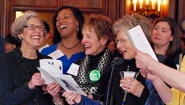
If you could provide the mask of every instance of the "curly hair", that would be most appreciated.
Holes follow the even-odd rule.
[[[11,33],[13,37],[18,38],[18,34],[19,36],[23,31],[24,26],[26,25],[28,20],[32,17],[34,17],[40,19],[41,23],[42,23],[42,22],[38,14],[39,13],[34,12],[36,11],[31,11],[29,10],[25,12],[24,13],[24,14],[18,18],[16,19],[15,20],[12,24],[11,27]]]
[[[119,20],[115,22],[113,26],[113,30],[115,34],[119,34],[118,33],[121,29],[123,27],[127,28],[128,30],[135,27],[135,26],[140,25],[150,44],[151,42],[151,26],[149,20],[145,17],[139,14],[135,13],[134,13],[130,15],[124,15],[122,18],[118,19]]]
[[[84,27],[88,27],[91,32],[93,28],[99,40],[101,37],[107,37],[108,39],[107,43],[105,44],[107,45],[113,40],[114,34],[112,30],[112,23],[111,19],[107,17],[100,14],[93,14],[89,15],[85,21],[84,26],[83,24],[82,30]]]
[[[54,44],[58,43],[61,39],[61,36],[58,30],[57,31],[56,23],[56,19],[58,15],[58,13],[62,10],[66,9],[70,9],[72,12],[76,20],[78,21],[79,27],[78,36],[77,34],[78,39],[82,40],[82,26],[84,22],[84,20],[85,20],[83,15],[81,11],[77,8],[72,6],[63,6],[59,8],[54,15],[54,16],[52,20],[54,30],[52,40],[53,44]]]

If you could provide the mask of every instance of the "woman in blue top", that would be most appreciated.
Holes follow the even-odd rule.
[[[66,74],[71,64],[77,60],[84,58],[85,54],[84,51],[84,47],[82,43],[81,42],[82,37],[81,28],[84,22],[84,17],[81,11],[78,9],[74,7],[70,6],[61,6],[56,12],[52,20],[53,25],[54,29],[53,37],[52,39],[53,45],[47,48],[43,49],[41,53],[47,55],[51,56],[53,59],[57,59],[62,61],[63,65],[63,73]]]

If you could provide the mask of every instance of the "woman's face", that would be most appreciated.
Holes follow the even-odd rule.
[[[43,40],[43,35],[44,31],[43,29],[43,25],[39,19],[34,17],[31,17],[27,22],[27,23],[24,28],[22,33],[19,35],[17,36],[22,38],[22,44],[20,45],[24,46],[22,45],[26,46],[30,46],[36,48],[42,44]]]
[[[154,27],[152,31],[152,34],[151,39],[154,44],[154,46],[169,46],[170,45],[170,41],[174,41],[173,40],[172,32],[168,23],[166,22],[158,22]]]
[[[5,52],[7,53],[13,51],[16,47],[16,45],[15,44],[11,44],[11,43],[6,42],[4,43],[5,45]]]
[[[76,34],[77,36],[77,32],[78,22],[74,16],[71,10],[69,9],[65,9],[61,10],[58,14],[58,15],[56,19],[56,26],[61,36],[65,38],[66,37],[67,37],[72,34]]]
[[[132,44],[127,36],[125,32],[129,29],[126,29],[128,28],[122,27],[118,33],[116,37],[116,39],[117,47],[121,55],[122,54],[124,58],[124,59],[129,60],[133,58],[134,58],[134,48]]]
[[[85,47],[85,54],[88,55],[96,55],[100,53],[105,47],[107,40],[108,39],[104,37],[99,39],[98,41],[98,38],[94,30],[95,29],[91,29],[91,31],[88,26],[87,26],[83,28],[82,32],[83,36],[82,43]]]

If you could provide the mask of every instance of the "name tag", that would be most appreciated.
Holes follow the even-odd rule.
[[[77,76],[77,74],[79,69],[79,65],[72,63],[69,69],[68,69],[67,73],[72,75]]]
[[[61,53],[61,50],[57,50],[48,55],[49,56],[56,60],[57,59],[65,55],[62,51]]]

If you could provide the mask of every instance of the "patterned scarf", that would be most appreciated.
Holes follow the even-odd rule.
[[[110,72],[109,69],[111,67],[113,59],[113,56],[109,49],[105,49],[104,52],[99,61],[93,62],[91,62],[91,59],[93,59],[93,56],[86,56],[82,62],[78,71],[78,74],[76,78],[76,82],[78,83],[79,87],[83,90],[87,92],[94,93],[96,93],[99,87],[100,83],[105,81],[106,80],[102,80],[103,75],[104,76],[108,76],[106,75]],[[96,82],[92,82],[89,78],[89,75],[92,70],[89,70],[89,64],[92,63],[96,63],[98,64],[96,68],[100,73],[101,77],[99,78],[101,79]]]

